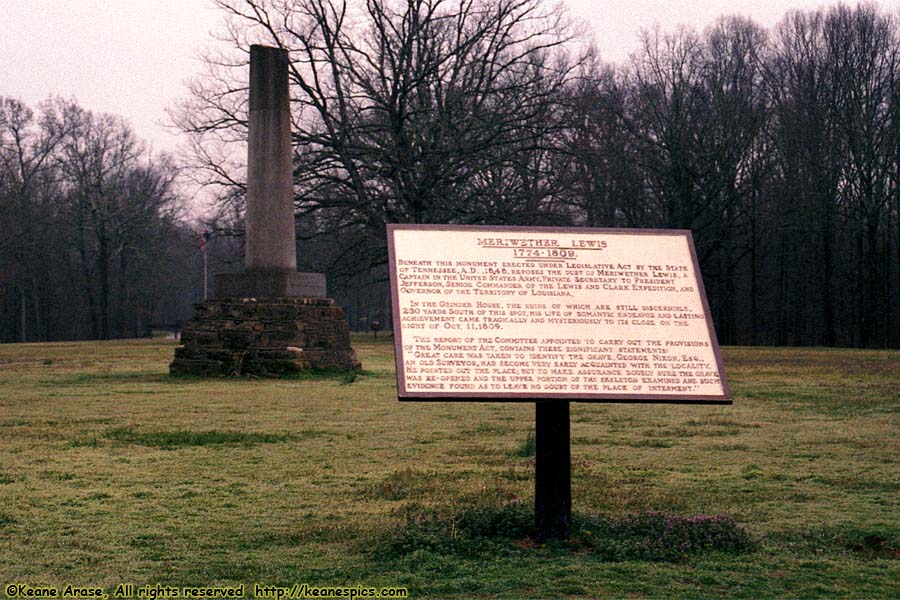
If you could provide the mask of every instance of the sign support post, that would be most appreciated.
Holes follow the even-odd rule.
[[[538,541],[544,541],[552,539],[567,539],[571,533],[571,478],[569,401],[548,400],[535,402],[535,528]]]
[[[387,226],[398,395],[404,401],[530,402],[535,404],[535,479],[534,522],[537,541],[569,538],[572,530],[570,402],[661,403],[712,405],[731,405],[731,398],[690,231],[489,226],[391,224]]]

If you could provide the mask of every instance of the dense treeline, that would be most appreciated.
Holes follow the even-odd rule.
[[[562,12],[536,0],[372,0],[349,6],[324,0],[265,1],[218,0],[231,19],[226,38],[244,53],[250,40],[290,49],[293,62],[298,227],[306,242],[306,266],[341,274],[334,291],[358,321],[389,318],[384,301],[385,222],[432,222],[676,228],[692,229],[719,337],[723,343],[900,346],[900,26],[894,17],[869,4],[790,13],[769,32],[746,18],[725,17],[701,34],[689,28],[644,32],[640,47],[625,65],[605,65],[593,51],[572,51],[575,34]],[[175,117],[197,147],[194,166],[231,190],[222,206],[231,214],[240,214],[240,183],[229,179],[229,146],[244,136],[245,55],[209,57],[210,74],[200,79]]]
[[[152,155],[120,118],[88,111],[71,102],[51,98],[35,111],[17,100],[0,97],[0,312],[0,341],[34,341],[143,336],[152,324],[170,324],[184,315],[196,299],[197,285],[185,275],[196,271],[196,235],[178,220],[179,201],[175,191],[176,166],[166,157]]]
[[[173,110],[173,118],[187,135],[192,175],[220,190],[214,273],[241,252],[227,238],[241,239],[245,166],[247,57],[250,42],[281,46],[291,51],[299,268],[329,272],[330,293],[347,309],[353,328],[389,327],[384,223],[394,222],[676,228],[692,229],[719,338],[725,344],[900,346],[900,23],[873,4],[789,13],[770,31],[745,18],[725,17],[702,33],[689,28],[645,32],[632,59],[621,65],[605,64],[582,40],[561,9],[539,0],[364,0],[347,5],[327,0],[216,0],[230,20],[222,32],[232,50],[207,57],[208,71],[193,82],[189,98]],[[175,218],[174,167],[168,159],[149,155],[120,121],[53,100],[35,114],[15,101],[3,100],[0,116],[0,340],[133,336],[147,323],[184,318],[197,295],[198,255],[192,233]]]

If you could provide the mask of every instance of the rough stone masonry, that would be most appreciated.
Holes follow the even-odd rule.
[[[343,310],[326,297],[326,281],[323,273],[297,273],[293,199],[290,99],[288,81],[289,57],[285,50],[253,45],[250,54],[250,88],[248,150],[247,201],[245,224],[245,272],[219,275],[214,278],[214,298],[196,305],[194,317],[185,325],[180,346],[170,367],[170,374],[279,376],[306,369],[355,369],[361,366],[350,343],[349,329]]]

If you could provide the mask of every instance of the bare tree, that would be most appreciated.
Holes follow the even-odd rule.
[[[663,34],[658,30],[643,32],[641,49],[634,55],[624,83],[628,96],[623,105],[622,120],[632,138],[640,166],[644,173],[652,205],[650,212],[655,221],[644,226],[694,229],[695,235],[704,233],[700,227],[709,223],[708,212],[710,199],[702,196],[703,181],[709,172],[708,154],[705,150],[710,117],[709,100],[703,88],[705,61],[703,41],[695,31],[683,27],[671,34]]]
[[[195,249],[177,246],[184,229],[177,210],[180,205],[175,179],[178,171],[169,158],[151,156],[120,119],[91,113],[71,101],[50,99],[33,110],[20,101],[0,97],[0,231],[0,341],[30,341],[143,334],[150,316],[190,308],[175,302],[164,308],[159,299],[184,287],[172,274],[189,270],[184,257]]]
[[[383,227],[386,222],[485,222],[513,212],[538,218],[551,195],[543,186],[541,171],[554,126],[557,96],[571,76],[574,65],[559,52],[575,35],[559,9],[544,10],[538,0],[412,0],[405,2],[370,0],[357,7],[320,0],[284,2],[221,0],[216,3],[232,18],[226,32],[232,45],[244,53],[236,60],[208,56],[208,73],[193,86],[191,98],[174,113],[176,123],[194,139],[193,165],[206,173],[208,181],[234,188],[241,186],[206,142],[217,139],[220,150],[242,135],[246,125],[243,74],[227,74],[231,67],[244,65],[250,40],[290,50],[294,114],[295,174],[298,213],[315,227],[301,227],[301,233],[331,232],[358,240],[344,248],[357,251],[353,263],[366,266],[384,261]]]
[[[568,88],[563,103],[565,126],[553,174],[563,189],[565,201],[572,212],[572,222],[592,227],[607,227],[618,226],[639,227],[652,221],[648,214],[644,174],[639,167],[637,147],[622,117],[626,114],[625,103],[628,95],[623,77],[610,66],[602,64],[594,55],[585,63],[577,79]]]
[[[799,327],[817,316],[807,312],[815,305],[821,308],[823,343],[832,344],[837,335],[837,299],[834,293],[838,196],[845,158],[843,141],[835,125],[834,112],[837,106],[837,90],[827,68],[831,59],[823,42],[823,14],[795,12],[788,15],[777,27],[769,76],[774,114],[772,136],[777,160],[781,200],[776,217],[779,234],[777,239],[778,285],[778,342],[783,343],[801,343],[806,333]],[[812,306],[807,300],[813,296],[821,300]],[[812,274],[806,264],[813,264],[817,267]],[[816,255],[821,260],[812,262]]]
[[[824,26],[825,42],[833,59],[828,66],[833,70],[837,98],[835,125],[845,143],[847,158],[841,192],[843,216],[855,239],[859,275],[857,307],[860,346],[883,345],[887,342],[890,304],[887,300],[890,266],[886,224],[890,209],[890,200],[897,192],[894,168],[897,126],[891,104],[896,101],[895,95],[900,65],[896,24],[891,17],[879,14],[874,5],[861,5],[854,9],[838,6],[828,12]]]
[[[11,288],[18,290],[19,306],[19,340],[24,342],[45,337],[45,325],[39,300],[43,265],[48,257],[47,248],[53,241],[47,238],[57,211],[53,201],[58,177],[54,169],[54,157],[58,146],[69,128],[65,104],[54,99],[45,103],[39,117],[23,103],[15,99],[0,97],[0,209],[0,226],[5,234],[0,239],[0,256],[6,256],[5,263],[14,267],[3,274]],[[28,330],[29,312],[35,329],[30,336]]]
[[[111,337],[113,258],[118,257],[121,270],[118,274],[121,282],[119,291],[127,297],[126,285],[128,262],[150,232],[149,227],[174,208],[175,198],[172,188],[175,169],[167,159],[154,162],[128,126],[120,118],[78,109],[75,124],[62,139],[59,166],[67,181],[67,209],[75,228],[75,242],[84,292],[88,302],[95,336],[105,340]]]
[[[760,138],[765,132],[769,107],[763,84],[763,66],[765,59],[767,36],[763,29],[747,18],[731,17],[720,20],[704,34],[705,56],[702,85],[709,113],[702,143],[703,162],[707,165],[700,192],[708,209],[703,216],[712,222],[700,221],[698,229],[709,232],[699,241],[706,255],[706,264],[716,261],[718,265],[713,271],[711,296],[714,303],[718,334],[723,343],[735,343],[737,338],[738,267],[754,251],[755,237],[750,222],[760,195],[760,170],[765,168],[766,157],[758,152]]]

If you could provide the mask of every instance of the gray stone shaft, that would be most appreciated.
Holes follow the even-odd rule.
[[[289,58],[285,50],[257,45],[252,45],[250,52],[250,93],[245,253],[245,270],[267,272],[296,272],[296,247],[293,200],[291,125],[288,79]]]
[[[298,273],[296,269],[296,244],[293,205],[291,123],[288,90],[288,54],[282,50],[260,46],[251,46],[245,261],[245,272],[218,274],[214,278],[215,299],[196,305],[194,317],[186,324],[181,346],[177,349],[169,370],[172,375],[221,375],[279,376],[307,369],[357,369],[361,366],[350,343],[350,335],[346,315],[326,295],[326,275],[317,273]]]

